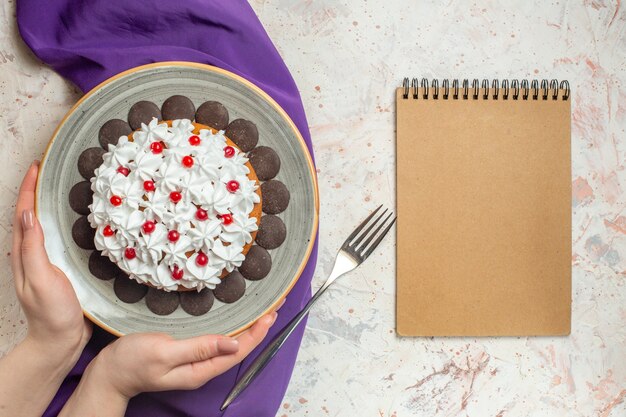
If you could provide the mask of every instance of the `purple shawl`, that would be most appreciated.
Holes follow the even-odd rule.
[[[214,65],[241,75],[263,89],[281,105],[297,125],[312,154],[311,142],[304,111],[296,85],[284,63],[249,4],[242,0],[217,1],[209,0],[168,1],[162,0],[86,0],[82,1],[50,0],[43,2],[32,0],[19,0],[17,4],[18,25],[22,38],[39,58],[86,92],[102,81],[122,71],[144,64],[162,61],[192,61]],[[196,390],[141,394],[131,399],[126,416],[195,416],[270,417],[276,414],[288,385],[304,329],[303,323],[260,376],[223,414],[219,407],[241,372],[264,346],[264,343],[241,364]],[[94,326],[94,333],[77,364],[65,380],[44,416],[56,416],[75,388],[87,364],[114,337]],[[299,280],[290,293],[266,342],[299,311],[310,297],[310,285],[317,256],[317,243],[308,264]]]

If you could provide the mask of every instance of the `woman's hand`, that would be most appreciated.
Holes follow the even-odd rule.
[[[34,195],[39,164],[33,163],[26,174],[20,189],[14,217],[13,231],[12,264],[15,289],[28,323],[27,337],[4,357],[0,359],[0,414],[15,416],[42,415],[67,374],[75,364],[91,334],[91,325],[84,318],[78,301],[70,283],[64,274],[49,262],[44,246],[42,229],[34,214]]]
[[[184,340],[175,340],[166,335],[156,333],[134,334],[122,337],[103,349],[88,367],[78,387],[59,416],[89,415],[123,416],[129,399],[141,392],[198,388],[213,378],[223,373],[241,361],[261,342],[278,314],[274,312],[260,318],[252,327],[235,338],[215,335],[206,335]]]
[[[33,163],[27,172],[20,189],[16,206],[13,229],[13,242],[11,258],[16,293],[28,321],[27,341],[37,348],[51,360],[70,369],[78,359],[91,334],[91,323],[84,317],[78,300],[70,282],[63,272],[49,261],[44,245],[43,231],[34,213],[35,190],[38,171],[38,163]]]
[[[111,387],[115,389],[122,395],[129,398],[143,392],[198,388],[214,377],[223,373],[242,360],[263,340],[269,328],[274,323],[276,312],[259,320],[250,330],[235,338],[213,335],[208,335],[182,340],[175,340],[165,334],[151,333],[129,335],[119,339],[105,348],[95,360],[94,367],[99,367],[101,378],[105,379]]]

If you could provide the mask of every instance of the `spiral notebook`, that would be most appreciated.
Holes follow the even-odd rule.
[[[570,333],[571,267],[570,90],[567,81],[481,81],[451,81],[405,80],[402,87],[397,89],[397,333],[411,336],[565,335]]]

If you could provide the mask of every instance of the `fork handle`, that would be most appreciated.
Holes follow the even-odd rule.
[[[258,376],[280,349],[285,342],[315,303],[331,284],[340,276],[347,272],[351,271],[357,265],[346,258],[342,260],[338,257],[333,268],[330,275],[325,282],[312,297],[305,306],[275,337],[256,358],[244,373],[240,379],[233,388],[224,402],[221,408],[222,412],[244,389]]]
[[[253,381],[256,377],[266,366],[277,353],[288,338],[310,310],[314,303],[318,300],[321,295],[328,287],[326,284],[319,289],[307,303],[300,313],[297,314],[266,347],[257,357],[243,375],[240,380],[236,385],[231,393],[236,395]]]
[[[221,410],[223,410],[258,376],[277,353],[288,338],[309,311],[313,305],[320,297],[335,279],[346,271],[339,271],[334,269],[331,275],[312,297],[305,306],[275,337],[256,358],[244,373],[241,378],[234,387],[223,404]]]

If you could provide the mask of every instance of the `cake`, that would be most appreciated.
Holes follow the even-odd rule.
[[[180,307],[189,315],[203,315],[211,310],[215,302],[234,303],[243,297],[250,283],[271,277],[272,252],[286,240],[287,231],[280,215],[289,205],[290,195],[286,186],[276,178],[282,162],[274,149],[264,146],[255,123],[241,118],[230,121],[228,109],[217,101],[206,101],[197,108],[188,97],[177,95],[165,99],[160,107],[149,101],[139,101],[131,105],[126,120],[111,119],[103,123],[98,133],[99,146],[84,149],[77,162],[78,172],[85,180],[76,183],[68,193],[69,206],[79,215],[72,227],[72,238],[78,247],[89,252],[88,267],[90,274],[116,295],[119,301],[128,304],[144,301],[147,308],[156,315],[170,315]]]
[[[187,119],[179,119],[172,122],[160,122],[155,117],[147,124],[142,124],[139,130],[119,139],[116,145],[110,144],[91,180],[93,198],[88,219],[95,231],[94,246],[136,281],[167,291],[210,288],[214,289],[224,276],[240,266],[256,234],[261,215],[261,194],[256,175],[245,154],[221,132]]]

